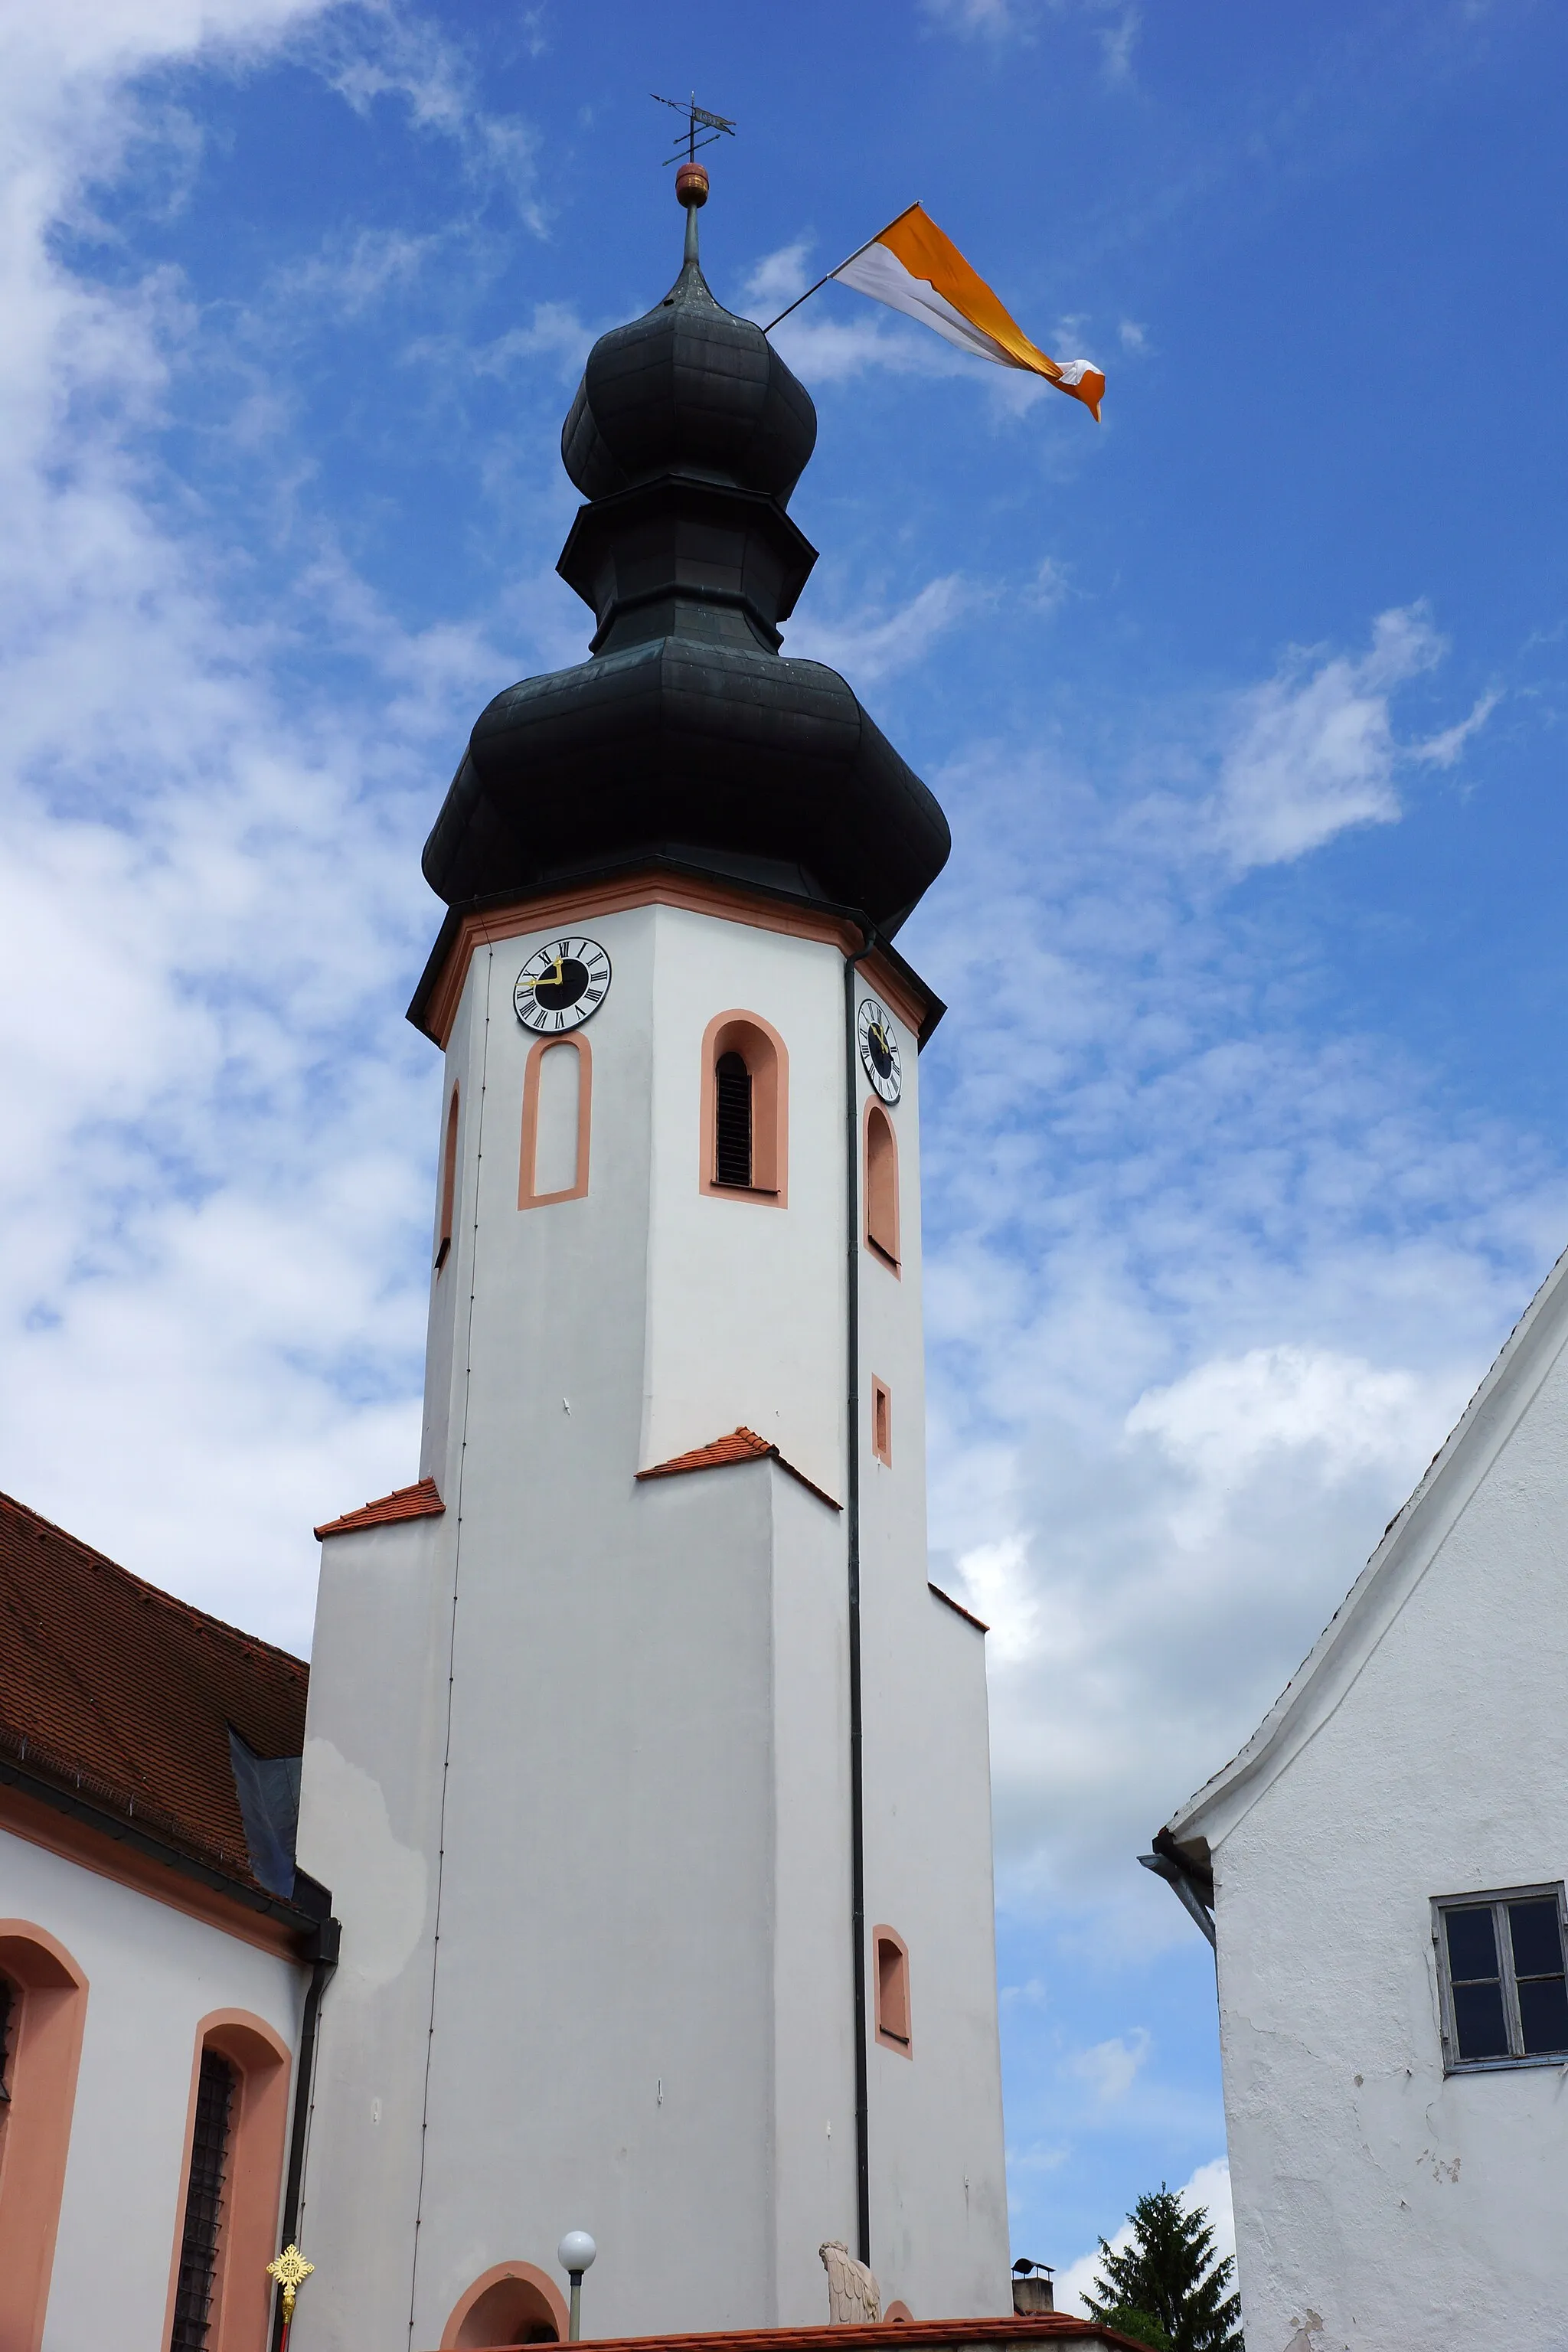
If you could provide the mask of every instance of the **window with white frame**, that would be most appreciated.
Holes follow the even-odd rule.
[[[1432,1927],[1438,1961],[1446,2072],[1568,2062],[1568,1982],[1565,1979],[1564,1889],[1558,1884],[1435,1899]]]

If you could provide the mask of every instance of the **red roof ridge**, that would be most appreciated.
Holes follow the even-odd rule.
[[[365,1528],[444,1514],[446,1508],[433,1477],[427,1476],[313,1528],[317,1539]]]
[[[768,1458],[837,1512],[843,1507],[784,1457],[776,1443],[770,1443],[745,1425],[739,1425],[732,1433],[665,1462],[636,1472],[638,1482],[714,1468],[761,1458]]]
[[[932,1580],[928,1580],[928,1589],[931,1593],[963,1620],[984,1634],[988,1633],[991,1629],[988,1623],[979,1618]]]
[[[308,1676],[308,1663],[260,1636],[228,1622],[133,1573],[74,1534],[0,1489],[0,1510],[12,1509],[73,1549],[82,1565],[104,1572],[138,1591],[144,1600],[166,1610],[210,1634],[217,1635],[247,1651],[262,1653]]]

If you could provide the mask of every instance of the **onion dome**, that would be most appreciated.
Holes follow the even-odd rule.
[[[563,430],[563,461],[584,499],[557,568],[596,616],[588,661],[508,688],[481,715],[423,856],[425,876],[451,907],[516,897],[648,862],[671,863],[855,913],[889,936],[946,862],[951,839],[940,806],[831,668],[781,656],[782,630],[816,557],[785,505],[814,448],[816,415],[809,395],[754,322],[723,310],[709,289],[698,261],[696,215],[708,190],[705,172],[687,164],[677,182],[688,215],[685,263],[668,295],[644,316],[595,343]]]

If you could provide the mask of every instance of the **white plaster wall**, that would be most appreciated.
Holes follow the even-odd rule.
[[[300,1865],[332,1889],[334,1912],[342,1925],[341,1960],[321,2004],[300,2239],[319,2263],[295,2327],[298,2343],[406,2344],[428,2021],[451,1617],[451,1563],[457,1521],[452,1514],[332,1537],[322,1547],[297,1845]]]
[[[744,1423],[776,1444],[805,1474],[841,1500],[844,1482],[843,959],[831,946],[678,909],[658,910],[652,997],[653,1079],[647,1383],[642,1442],[647,1464],[670,1458]],[[698,1186],[702,1037],[714,1014],[733,1009],[760,1014],[784,1036],[790,1055],[788,1208],[702,1194]]]
[[[1286,2346],[1363,2347],[1457,2347],[1485,2339],[1531,2352],[1568,2342],[1568,2241],[1561,2211],[1568,2159],[1568,2067],[1443,2077],[1429,1898],[1563,1878],[1568,1864],[1568,1367],[1559,1354],[1494,1463],[1337,1706],[1263,1795],[1215,1843],[1226,2095],[1245,2327],[1250,2352],[1283,2352]]]
[[[261,2017],[295,2050],[308,1971],[10,1832],[0,1831],[0,1915],[37,1923],[64,1945],[89,1981],[85,2028],[44,2338],[44,2352],[161,2351],[172,2265],[181,2220],[179,2191],[197,2026],[212,2011],[238,2008]]]
[[[463,1097],[453,1255],[434,1280],[424,1465],[448,1505],[444,1517],[328,1541],[312,1682],[300,1854],[339,1894],[345,1959],[326,2004],[306,2199],[321,2283],[301,2307],[300,2351],[404,2352],[434,2344],[458,2294],[494,2263],[521,2258],[549,2271],[563,2230],[588,2226],[602,2249],[586,2287],[591,2334],[797,2324],[826,2316],[820,2240],[855,2235],[844,1519],[768,1462],[638,1486],[636,1470],[749,1423],[834,1496],[844,1494],[843,964],[837,950],[716,918],[653,906],[581,920],[613,957],[614,987],[594,1021],[589,1189],[584,1199],[517,1210],[522,1076],[531,1040],[514,1018],[512,984],[543,930],[478,950],[447,1052]],[[916,1919],[916,1981],[930,1985],[922,2055],[873,2133],[879,2234],[901,2244],[924,2313],[1007,2308],[1005,2236],[989,2218],[1000,2168],[984,1689],[977,1638],[926,1591],[914,1053],[905,1039],[909,1093],[900,1117],[906,1277],[897,1284],[869,1262],[867,1362],[894,1387],[899,1468],[876,1490],[866,1428],[868,1804],[877,1916]],[[710,1019],[748,1010],[780,1031],[791,1058],[788,1208],[705,1197],[699,1186],[700,1046]],[[364,1963],[390,1908],[405,1926],[395,1961]]]

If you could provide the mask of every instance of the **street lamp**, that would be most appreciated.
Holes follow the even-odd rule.
[[[558,2261],[570,2277],[569,2341],[577,2342],[581,2335],[581,2289],[583,2275],[595,2261],[597,2250],[592,2236],[584,2231],[574,2230],[564,2234],[558,2246]]]

